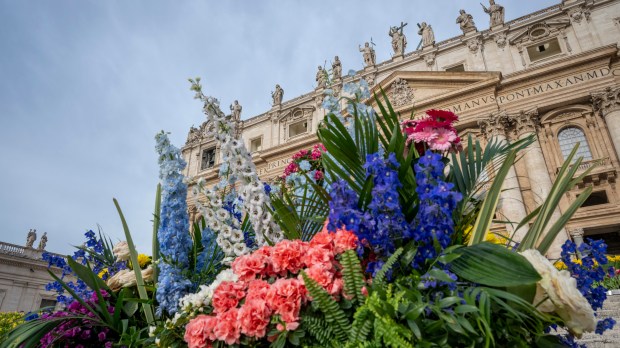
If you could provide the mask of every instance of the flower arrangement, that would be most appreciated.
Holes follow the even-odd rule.
[[[384,95],[373,98],[380,115],[369,105],[370,95],[366,81],[351,77],[340,97],[329,87],[322,104],[328,113],[317,133],[321,145],[297,153],[283,175],[296,190],[277,193],[259,179],[244,142],[236,138],[233,122],[222,112],[216,99],[203,95],[199,79],[190,80],[223,154],[219,182],[209,188],[206,183],[182,176],[185,162],[163,132],[156,137],[162,184],[156,194],[153,255],[150,262],[136,252],[127,224],[115,200],[128,239],[115,247],[93,233],[76,258],[58,259],[48,256],[51,263],[76,276],[75,286],[58,279],[58,287],[71,295],[64,310],[26,322],[9,333],[0,347],[90,344],[91,340],[119,346],[212,347],[237,346],[340,346],[347,347],[480,346],[576,346],[575,339],[588,332],[602,333],[615,325],[613,319],[597,320],[595,313],[607,298],[601,282],[615,272],[605,255],[606,247],[602,241],[564,245],[561,260],[567,270],[558,270],[545,256],[561,228],[549,225],[549,214],[572,185],[581,159],[574,160],[576,147],[567,158],[546,200],[522,224],[531,224],[526,236],[516,241],[514,235],[489,233],[503,181],[519,152],[533,143],[533,136],[510,143],[492,140],[485,146],[469,136],[466,146],[481,150],[465,152],[454,125],[458,117],[450,111],[428,110],[423,118],[401,122]],[[564,212],[563,221],[568,221],[592,190],[587,187]],[[498,168],[488,190],[479,190],[484,167],[493,164]],[[188,182],[201,219],[191,224],[187,212]],[[297,182],[301,176],[311,175],[311,181]],[[554,332],[556,328],[565,328],[568,333]]]

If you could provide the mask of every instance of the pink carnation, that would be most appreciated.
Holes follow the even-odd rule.
[[[224,281],[215,289],[214,294],[212,300],[212,305],[216,313],[223,313],[233,308],[237,307],[241,299],[246,295],[244,290],[245,286],[243,283],[237,282]]]
[[[273,264],[274,270],[276,272],[283,275],[288,271],[295,274],[303,267],[302,258],[307,248],[306,243],[298,240],[290,241],[292,240],[285,240],[280,242],[273,247],[271,259]]]
[[[324,175],[322,171],[318,170],[316,170],[314,175],[314,179],[318,181],[323,179],[324,177]]]
[[[293,325],[298,324],[300,310],[302,301],[307,297],[307,291],[304,285],[298,279],[283,279],[281,278],[272,284],[267,295],[267,302],[274,311],[275,313],[280,315],[281,319],[287,323],[287,329],[289,323]]]
[[[352,232],[344,229],[340,229],[336,231],[334,238],[335,249],[337,254],[340,254],[348,250],[352,250],[357,247],[358,239],[356,235]]]
[[[334,248],[333,241],[334,235],[328,231],[327,226],[328,222],[327,220],[321,232],[315,234],[311,241],[309,243],[310,247],[314,248],[316,247],[325,249],[333,252]]]
[[[212,347],[212,343],[216,338],[213,333],[213,329],[217,321],[214,316],[200,315],[190,321],[186,326],[184,339],[188,344],[188,348],[195,348]]]
[[[246,300],[246,301],[239,311],[239,316],[242,333],[250,337],[261,338],[265,336],[267,327],[270,322],[271,311],[264,300],[260,299],[256,299],[252,300]]]
[[[332,250],[318,246],[308,248],[305,254],[303,255],[302,260],[306,267],[322,266],[324,268],[332,268],[332,264],[335,260],[335,256]]]
[[[293,161],[294,160],[298,160],[308,155],[309,151],[309,150],[304,149],[302,150],[301,150],[297,153],[292,156]]]
[[[267,281],[261,280],[254,280],[249,283],[247,293],[246,302],[251,301],[256,299],[265,300],[270,287],[270,285]]]
[[[327,268],[322,265],[315,265],[305,270],[308,277],[312,279],[325,289],[327,290],[332,285],[334,277],[334,268]],[[299,278],[303,281],[303,279],[300,274]]]
[[[238,276],[241,281],[249,281],[255,279],[257,275],[261,275],[267,268],[270,262],[267,257],[256,253],[253,254],[241,256],[235,259],[232,264],[232,269],[234,273]]]
[[[216,318],[217,323],[216,324],[213,331],[217,339],[224,342],[229,345],[239,343],[239,339],[241,335],[241,326],[238,314],[239,310],[235,308],[232,308],[226,312],[218,314]]]

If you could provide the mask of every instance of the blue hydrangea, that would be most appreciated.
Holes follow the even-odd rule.
[[[305,160],[303,160],[299,163],[299,167],[301,170],[308,171],[311,169],[311,165],[309,161]]]
[[[411,224],[413,231],[413,238],[417,243],[418,249],[412,265],[417,268],[422,268],[428,259],[433,260],[450,244],[454,229],[453,212],[458,202],[462,199],[462,195],[454,190],[453,184],[445,182],[443,176],[444,165],[441,155],[428,151],[420,159],[415,166],[416,180],[417,185],[416,189],[420,202],[417,215]]]

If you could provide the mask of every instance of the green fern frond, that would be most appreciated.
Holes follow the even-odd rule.
[[[327,347],[331,341],[335,340],[335,336],[331,326],[325,321],[325,319],[309,315],[305,315],[307,316],[302,316],[302,325],[304,329],[314,337],[323,347]]]
[[[365,342],[373,326],[374,319],[374,315],[368,308],[364,307],[360,307],[357,311],[354,316],[354,320],[349,338],[349,342],[353,344],[360,344],[363,342]]]
[[[347,339],[349,330],[351,329],[351,325],[346,315],[335,300],[317,283],[303,271],[301,273],[306,287],[316,303],[325,316],[326,321],[331,324],[335,335],[339,341],[343,342]]]
[[[366,285],[364,279],[360,262],[354,250],[348,250],[342,254],[341,262],[343,269],[344,288],[347,295],[353,296],[355,301],[359,304],[365,303],[365,298],[362,293],[362,288]]]
[[[403,252],[403,248],[399,248],[390,256],[381,269],[377,272],[373,281],[373,288],[376,289],[382,288],[384,285],[385,277],[387,273],[394,265],[398,260],[400,256]]]

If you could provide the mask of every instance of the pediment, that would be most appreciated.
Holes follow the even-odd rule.
[[[499,83],[501,75],[499,72],[431,72],[409,71],[398,71],[393,73],[386,78],[379,84],[372,89],[379,95],[382,88],[385,92],[394,109],[400,111],[408,109],[420,105],[434,103],[440,100],[451,98],[455,98],[462,94],[470,93],[480,89],[495,86]]]
[[[570,25],[570,21],[567,19],[561,19],[557,20],[551,20],[531,25],[521,30],[510,36],[509,42],[512,46],[516,43],[526,44],[529,42],[534,42],[545,38],[554,36],[554,34],[559,32]]]
[[[288,122],[288,123],[303,119],[310,118],[316,109],[314,106],[308,105],[300,105],[302,106],[295,107],[282,113],[278,120],[280,122]]]

